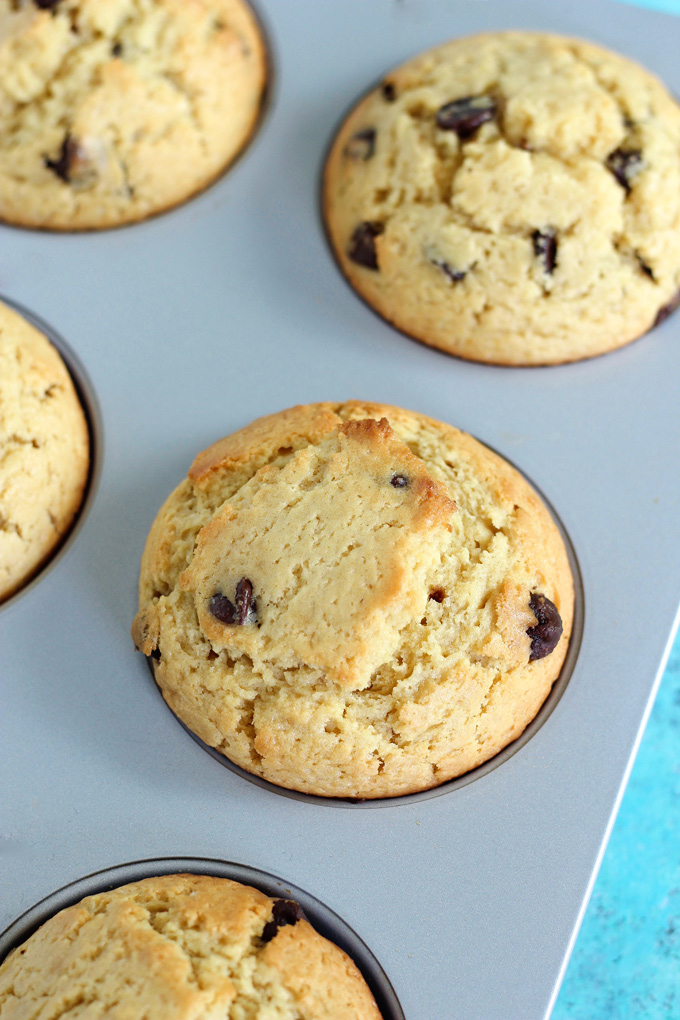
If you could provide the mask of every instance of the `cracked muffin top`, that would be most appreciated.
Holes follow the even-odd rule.
[[[116,1020],[143,1017],[170,1020],[247,1020],[266,1016],[270,1020],[381,1020],[369,988],[349,956],[315,932],[295,902],[271,899],[253,888],[225,879],[186,874],[151,878],[88,897],[51,918],[0,965],[0,1014],[4,1020],[26,1020],[37,1017],[81,1017],[87,1020],[105,1015]]]
[[[258,420],[199,454],[185,479],[162,506],[148,538],[142,561],[139,610],[133,626],[134,641],[153,663],[156,680],[169,706],[201,739],[250,772],[292,790],[337,797],[389,797],[435,786],[482,763],[518,736],[535,715],[559,673],[571,630],[573,586],[565,548],[549,513],[519,472],[473,439],[447,425],[395,407],[354,401],[298,407]]]
[[[21,225],[64,230],[112,227],[144,218],[179,203],[212,181],[236,155],[250,136],[260,111],[266,76],[265,50],[254,15],[242,0],[0,0],[0,219]]]
[[[341,268],[353,287],[385,318],[414,338],[468,359],[507,364],[557,363],[593,356],[628,343],[665,318],[680,302],[680,107],[657,79],[630,60],[586,42],[535,33],[507,32],[458,39],[421,55],[385,77],[352,111],[333,142],[325,170],[324,209],[330,239]]]
[[[12,594],[35,573],[67,533],[80,506],[89,473],[89,438],[86,420],[71,378],[60,356],[44,335],[13,310],[0,302],[0,601]]]

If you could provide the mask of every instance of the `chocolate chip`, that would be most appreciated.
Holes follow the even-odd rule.
[[[462,140],[469,138],[485,123],[494,119],[497,112],[496,103],[492,97],[485,95],[479,95],[458,99],[443,105],[436,114],[436,122],[439,129],[455,131]]]
[[[466,271],[459,270],[454,268],[444,259],[436,255],[428,254],[428,259],[432,265],[439,269],[448,277],[451,282],[459,282],[463,280],[467,274]]]
[[[219,593],[210,598],[208,605],[209,612],[220,622],[227,624],[232,624],[236,622],[237,614],[235,607],[227,597]]]
[[[60,179],[78,189],[84,189],[92,186],[96,183],[98,176],[95,164],[91,156],[83,147],[79,141],[67,133],[62,144],[58,158],[54,160],[44,156],[45,166],[56,174]]]
[[[390,484],[396,488],[403,488],[408,487],[409,482],[407,477],[401,474],[396,474],[392,476]]]
[[[262,942],[266,943],[272,940],[275,936],[280,928],[287,925],[294,925],[300,920],[306,919],[305,914],[299,904],[291,900],[278,899],[274,901],[272,919],[265,924],[261,937]]]
[[[631,191],[631,183],[633,179],[641,170],[644,166],[641,150],[626,150],[621,148],[611,152],[606,161],[607,167],[627,193]]]
[[[537,625],[526,630],[531,640],[530,661],[542,658],[550,654],[556,647],[562,634],[563,626],[560,615],[555,605],[543,593],[531,593],[529,605],[537,620]]]
[[[383,99],[387,102],[394,102],[396,98],[396,92],[395,88],[393,84],[389,82],[384,82],[381,88],[381,92]]]
[[[159,661],[161,658],[161,652],[159,648],[155,648],[150,652],[151,656],[154,660]]]
[[[241,626],[256,622],[256,603],[253,597],[253,586],[249,579],[243,577],[238,583],[236,588],[235,605],[223,593],[217,593],[208,600],[208,609],[212,616],[224,624],[233,624]]]
[[[640,268],[642,272],[650,278],[650,279],[655,280],[653,271],[650,266],[646,263],[642,257],[639,252],[635,252],[635,256]]]
[[[680,288],[673,298],[659,310],[652,328],[656,327],[666,320],[670,315],[680,307]]]
[[[70,179],[70,172],[72,164],[76,159],[79,146],[77,142],[67,133],[64,138],[58,158],[54,161],[48,157],[43,158],[46,167],[54,172],[59,178],[68,183]]]
[[[438,588],[430,591],[428,598],[440,604],[442,603],[445,597],[445,592],[442,588]]]
[[[61,0],[34,0],[37,7],[41,9],[51,9],[56,7]]]
[[[237,623],[242,626],[255,621],[256,613],[256,604],[253,598],[253,586],[249,579],[243,577],[239,582],[236,589],[236,608],[238,611],[238,618]]]
[[[356,160],[368,161],[374,154],[375,150],[376,131],[375,128],[367,128],[357,132],[352,136],[344,147],[343,154],[347,157]]]
[[[123,52],[123,47],[120,42],[116,42],[112,47],[111,52],[113,57],[117,58],[121,56]]]
[[[353,232],[347,252],[348,257],[356,263],[372,270],[378,270],[377,254],[375,244],[375,238],[384,232],[384,223],[372,221],[366,221],[359,224]]]
[[[539,230],[533,231],[532,238],[534,254],[542,260],[544,271],[550,275],[554,272],[556,265],[557,246],[556,233],[553,228],[546,228],[544,231]]]

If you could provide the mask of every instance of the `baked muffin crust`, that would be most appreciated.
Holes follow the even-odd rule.
[[[140,581],[140,608],[132,629],[136,645],[153,659],[156,680],[169,706],[199,737],[244,768],[279,785],[306,792],[339,797],[387,797],[433,787],[484,762],[521,733],[546,698],[566,653],[573,611],[573,585],[564,545],[548,511],[518,472],[478,442],[450,426],[398,408],[355,401],[297,407],[257,421],[199,454],[185,479],[161,508],[145,546]],[[557,610],[563,630],[552,632],[537,610],[539,594]],[[537,633],[547,642],[534,656]]]
[[[89,471],[89,437],[86,419],[71,378],[59,354],[46,337],[16,312],[0,302],[0,601],[10,596],[34,575],[67,533],[82,502]]]
[[[40,5],[30,0],[0,0],[0,218],[21,225],[63,230],[105,228],[138,220],[179,203],[210,183],[239,152],[251,134],[260,111],[266,79],[266,55],[257,23],[245,0],[65,0]]]
[[[680,301],[680,106],[653,75],[629,59],[584,41],[529,32],[498,32],[458,39],[424,53],[388,74],[350,113],[332,145],[324,176],[324,208],[329,238],[346,279],[375,310],[407,334],[450,353],[469,359],[512,365],[560,363],[593,356],[626,344],[645,333]]]
[[[81,1017],[86,1020],[105,1015],[116,1020],[133,1017],[168,1020],[247,1020],[263,1017],[273,1020],[381,1020],[374,999],[352,960],[339,948],[320,936],[291,901],[273,900],[253,888],[225,879],[186,874],[150,878],[89,897],[55,915],[0,965],[0,1014],[4,1020],[26,1020],[30,1017]]]

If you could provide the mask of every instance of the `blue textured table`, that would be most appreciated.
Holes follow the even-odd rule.
[[[680,0],[623,0],[623,2],[631,3],[632,5],[646,7],[668,13],[680,15]]]
[[[551,1020],[680,1020],[680,634],[675,643],[640,749],[553,1015]],[[680,0],[623,0],[641,6],[680,15]]]
[[[678,1020],[680,1016],[680,636],[675,642],[583,924],[551,1020]]]

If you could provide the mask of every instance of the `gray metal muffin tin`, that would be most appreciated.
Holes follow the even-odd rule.
[[[434,0],[260,0],[273,48],[275,72],[272,105],[250,149],[221,181],[185,206],[149,222],[116,231],[62,236],[0,227],[0,291],[58,329],[84,365],[80,386],[95,389],[91,409],[102,471],[90,513],[59,560],[20,596],[0,607],[1,751],[0,929],[54,890],[100,869],[143,858],[187,856],[238,862],[293,882],[341,916],[374,953],[393,985],[407,1020],[538,1020],[550,1012],[665,660],[680,598],[680,501],[678,497],[680,313],[641,341],[594,361],[547,369],[504,369],[461,362],[409,340],[375,317],[344,284],[327,248],[317,214],[321,159],[338,118],[370,82],[412,54],[455,35],[506,27],[535,28],[590,38],[641,60],[680,94],[680,20],[601,0],[564,0],[560,3]],[[129,637],[141,548],[155,512],[200,448],[258,416],[299,402],[358,397],[410,407],[468,430],[517,464],[550,499],[573,542],[586,594],[583,640],[571,679],[551,714],[516,753],[475,779],[437,796],[344,810],[271,792],[220,766],[186,734],[164,705]]]

